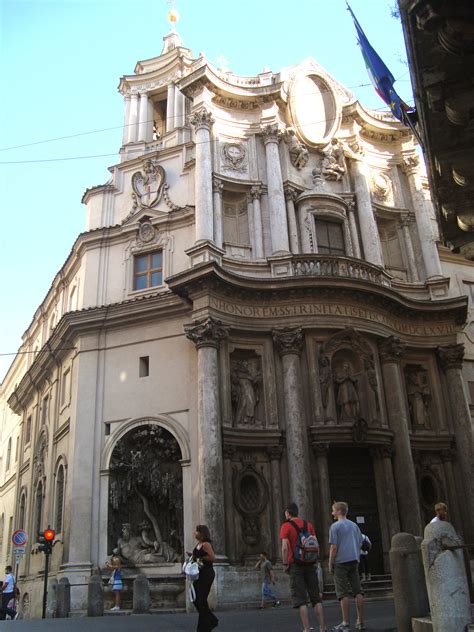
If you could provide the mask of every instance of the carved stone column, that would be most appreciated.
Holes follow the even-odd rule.
[[[445,374],[450,407],[450,415],[456,442],[457,460],[464,488],[463,501],[461,508],[464,516],[463,524],[466,539],[470,542],[474,542],[474,533],[473,514],[474,510],[473,463],[473,429],[461,371],[464,353],[464,344],[452,344],[437,348],[440,364]]]
[[[217,247],[222,249],[223,245],[223,228],[222,205],[222,200],[223,182],[218,178],[214,176],[213,181],[214,214],[214,241]]]
[[[281,559],[281,550],[279,536],[280,526],[284,518],[283,513],[284,509],[283,504],[282,490],[280,468],[280,462],[283,451],[282,446],[277,445],[267,447],[267,452],[270,460],[271,480],[271,493],[274,531],[273,536],[273,554],[275,559]]]
[[[295,211],[295,202],[299,194],[299,191],[290,185],[287,184],[284,189],[286,203],[287,217],[289,231],[290,251],[294,254],[300,253],[298,230]]]
[[[148,115],[148,95],[144,92],[140,93],[139,118],[138,128],[138,132],[137,141],[147,141],[152,140],[147,138],[147,131],[148,127],[147,123]]]
[[[419,158],[416,154],[406,156],[402,166],[402,170],[407,177],[413,204],[421,245],[423,259],[428,279],[432,277],[442,277],[442,272],[438,252],[433,233],[432,221],[427,209],[422,187],[421,179],[418,172]]]
[[[218,351],[221,341],[228,336],[228,328],[224,327],[221,322],[209,317],[190,326],[185,327],[186,336],[196,345],[198,357],[198,452],[200,513],[202,522],[209,527],[216,552],[222,556],[225,552],[225,536],[223,466],[221,432],[220,404],[219,399],[220,393]]]
[[[307,436],[302,398],[300,356],[303,346],[304,339],[302,329],[282,329],[273,331],[273,338],[276,348],[282,359],[283,375],[284,404],[289,483],[291,500],[298,504],[300,515],[310,520],[312,514],[308,457]]]
[[[379,352],[382,368],[389,423],[394,433],[394,452],[393,466],[401,527],[402,531],[418,535],[422,535],[422,523],[415,471],[411,450],[409,431],[409,419],[400,359],[405,354],[405,345],[397,338],[392,336],[379,342]]]
[[[393,536],[400,531],[400,524],[395,485],[392,464],[393,449],[388,446],[382,446],[371,449],[374,467],[378,508],[381,525],[384,560],[384,567],[389,571],[389,558],[388,554],[391,546],[391,540]]]
[[[456,483],[453,468],[453,463],[455,455],[455,451],[452,449],[441,452],[441,456],[444,471],[448,494],[448,498],[447,502],[449,509],[450,518],[449,519],[453,524],[460,525],[462,524],[462,517],[459,506],[458,499],[462,495],[458,495]]]
[[[258,186],[253,186],[250,191],[253,207],[254,229],[254,235],[255,249],[254,258],[264,258],[262,218],[260,201],[261,193],[261,188]]]
[[[136,142],[137,138],[138,130],[138,93],[132,93],[131,96],[129,121],[128,130],[128,143]]]
[[[212,187],[212,174],[211,139],[210,132],[213,121],[212,114],[205,109],[201,109],[194,113],[190,118],[190,123],[194,126],[196,139],[195,196],[195,218],[196,242],[213,240],[213,210]]]
[[[353,177],[357,203],[358,216],[361,235],[365,258],[369,262],[380,266],[384,266],[382,254],[379,234],[377,225],[373,210],[370,191],[366,169],[363,161],[354,159],[350,161]]]
[[[236,543],[235,520],[235,516],[233,500],[233,483],[232,460],[235,454],[236,450],[235,446],[224,444],[223,449],[224,484],[225,517],[226,535],[226,553],[230,560],[236,560],[237,554]]]
[[[124,145],[128,142],[129,132],[129,124],[130,112],[131,98],[129,93],[124,96],[124,126],[123,131],[122,144]]]
[[[277,124],[273,124],[262,127],[261,132],[265,146],[266,158],[266,168],[268,192],[269,208],[271,219],[272,253],[275,254],[288,253],[289,249],[288,228],[280,160],[278,147],[281,135]]]
[[[413,282],[418,282],[420,279],[416,263],[416,259],[414,251],[413,246],[410,230],[410,225],[412,222],[412,215],[407,215],[401,219],[400,225],[402,229],[407,254],[409,271],[410,271],[410,280]]]
[[[348,205],[348,213],[349,229],[351,237],[353,256],[360,259],[361,257],[361,253],[359,239],[356,222],[355,215],[355,211],[356,205],[354,201],[351,201]]]
[[[167,100],[166,123],[166,133],[171,132],[175,127],[175,95],[176,89],[174,84],[170,83],[168,86],[167,95]]]
[[[324,557],[321,559],[328,560],[329,548],[328,537],[329,533],[329,529],[332,523],[331,511],[332,503],[330,488],[330,482],[328,464],[328,459],[329,443],[313,443],[312,446],[316,462],[317,475],[319,495],[319,507],[320,513],[316,524],[320,526],[319,535]]]

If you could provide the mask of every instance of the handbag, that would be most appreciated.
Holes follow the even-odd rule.
[[[110,585],[113,585],[114,583],[115,574],[115,570],[114,570],[111,575],[108,581],[109,586]]]

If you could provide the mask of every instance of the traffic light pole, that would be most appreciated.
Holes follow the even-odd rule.
[[[46,619],[47,592],[48,583],[49,561],[49,553],[45,553],[45,562],[44,579],[43,600],[42,619]]]

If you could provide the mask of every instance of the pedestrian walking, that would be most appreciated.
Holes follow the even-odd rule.
[[[264,551],[260,553],[259,559],[254,568],[261,570],[262,574],[261,597],[261,602],[260,609],[265,608],[265,600],[269,599],[273,600],[273,607],[279,606],[280,602],[277,598],[276,594],[272,587],[276,582],[276,578],[272,568],[272,564],[268,558],[268,554]]]
[[[294,503],[290,503],[285,512],[285,522],[281,525],[280,532],[282,563],[285,571],[289,573],[292,603],[294,608],[298,608],[304,632],[310,632],[309,612],[307,606],[308,596],[314,609],[319,624],[320,632],[326,632],[323,609],[319,584],[315,566],[319,556],[319,548],[312,523],[298,517],[298,506]]]
[[[359,575],[362,581],[371,581],[371,576],[369,564],[369,553],[371,549],[372,544],[369,538],[366,534],[362,534],[362,543],[360,551],[359,570]]]
[[[118,554],[118,550],[115,548],[110,561],[108,559],[105,565],[113,571],[109,580],[114,597],[114,605],[111,609],[111,611],[119,611],[121,607],[121,593],[123,589],[123,584],[121,566],[121,559]]]
[[[12,599],[15,604],[16,590],[16,584],[15,579],[12,573],[12,567],[9,565],[5,567],[5,577],[1,587],[2,597],[2,601],[0,613],[0,620],[5,620],[7,615],[12,619],[17,619],[18,615],[15,608],[10,607]]]
[[[358,569],[360,553],[362,542],[362,534],[357,524],[347,519],[348,507],[347,502],[335,502],[332,507],[332,515],[336,522],[330,527],[329,536],[329,572],[334,574],[334,580],[337,597],[340,603],[342,614],[342,622],[333,628],[333,632],[350,632],[349,613],[349,598],[352,594],[355,598],[357,614],[356,630],[365,630],[363,604],[363,594],[360,584]]]
[[[208,603],[208,596],[215,577],[215,572],[213,567],[213,563],[215,559],[215,553],[213,549],[209,530],[206,525],[197,525],[194,534],[197,544],[190,555],[199,565],[199,578],[193,582],[195,593],[194,605],[199,614],[197,628],[197,632],[209,632],[218,626],[218,619],[210,609]]]

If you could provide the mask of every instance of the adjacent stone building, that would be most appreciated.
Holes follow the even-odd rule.
[[[117,548],[130,579],[140,570],[151,578],[154,605],[184,602],[179,558],[192,547],[194,524],[208,524],[220,560],[216,590],[219,602],[234,602],[254,596],[258,579],[251,569],[260,550],[279,560],[278,531],[286,502],[296,500],[304,517],[314,520],[325,557],[332,499],[347,499],[351,514],[373,541],[373,572],[389,572],[388,552],[391,536],[402,529],[420,535],[437,499],[448,501],[454,523],[470,542],[473,537],[472,424],[462,373],[464,357],[474,360],[472,339],[463,333],[468,310],[461,277],[473,278],[471,264],[447,258],[460,283],[452,283],[444,273],[437,246],[437,226],[426,183],[411,133],[389,115],[364,109],[347,89],[311,59],[279,71],[244,77],[217,70],[204,57],[194,58],[175,32],[169,33],[160,56],[136,63],[135,72],[119,81],[125,107],[123,143],[109,182],[85,191],[86,225],[25,333],[22,350],[36,353],[17,356],[2,386],[2,560],[12,559],[6,543],[13,528],[26,528],[33,541],[18,567],[24,605],[33,617],[40,611],[43,556],[35,553],[35,533],[49,524],[58,531],[52,559],[52,574],[71,580],[73,608],[83,607],[87,577]]]

